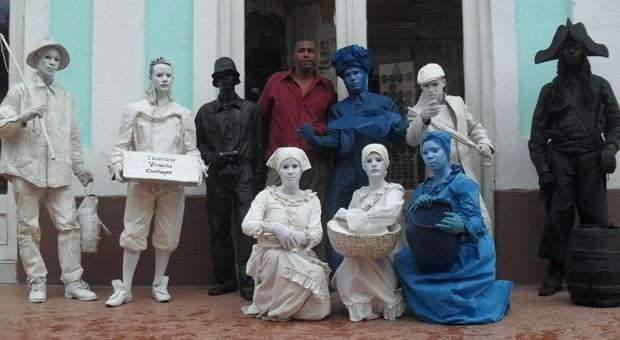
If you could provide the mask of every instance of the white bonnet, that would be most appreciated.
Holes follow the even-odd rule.
[[[373,143],[374,144],[369,144],[364,147],[362,151],[362,155],[361,160],[363,165],[366,160],[366,159],[370,153],[374,152],[380,155],[386,163],[386,169],[389,165],[389,155],[387,150],[385,146],[381,144]]]
[[[267,161],[266,165],[271,168],[277,171],[279,170],[281,164],[287,159],[291,158],[297,160],[300,164],[303,172],[311,168],[310,162],[307,156],[303,150],[299,148],[295,147],[281,147],[275,150],[275,151]]]

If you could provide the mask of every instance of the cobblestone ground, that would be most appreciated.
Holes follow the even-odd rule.
[[[536,286],[517,286],[513,292],[509,313],[503,320],[495,324],[471,326],[447,326],[427,324],[419,321],[409,314],[396,321],[376,320],[354,323],[348,321],[344,307],[338,301],[337,293],[332,294],[332,315],[322,321],[308,322],[272,322],[243,317],[239,308],[246,303],[235,292],[219,297],[207,296],[207,287],[170,287],[173,300],[169,303],[157,303],[150,297],[150,287],[134,288],[134,302],[115,308],[104,307],[105,300],[113,290],[109,287],[94,287],[101,299],[94,302],[81,302],[65,299],[59,286],[48,287],[48,302],[41,304],[28,304],[25,298],[25,287],[21,285],[0,285],[0,339],[229,339],[342,339],[346,338],[363,339],[462,339],[620,339],[620,308],[589,308],[572,305],[565,291],[548,298],[541,298],[536,295]]]

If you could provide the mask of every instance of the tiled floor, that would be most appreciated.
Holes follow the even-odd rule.
[[[100,300],[93,302],[81,302],[65,299],[59,286],[48,287],[48,301],[43,304],[28,304],[25,298],[25,287],[21,285],[0,285],[0,339],[168,339],[226,339],[230,338],[253,339],[334,339],[338,338],[407,339],[515,338],[520,339],[620,339],[620,308],[589,308],[572,305],[565,291],[548,298],[541,298],[536,295],[536,286],[518,286],[513,292],[509,314],[497,324],[469,326],[446,326],[423,323],[408,314],[397,321],[375,320],[356,323],[348,321],[344,307],[338,301],[337,293],[332,295],[332,315],[324,320],[312,322],[307,321],[271,322],[241,316],[240,307],[245,303],[236,292],[218,297],[207,296],[207,287],[170,287],[173,301],[164,304],[155,302],[150,296],[150,287],[134,288],[134,302],[115,308],[106,308],[103,303],[112,290],[108,287],[95,287],[95,291],[100,295]]]

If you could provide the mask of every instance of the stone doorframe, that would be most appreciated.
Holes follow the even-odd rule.
[[[16,208],[12,193],[12,187],[10,183],[9,184],[7,195],[0,195],[0,283],[17,283],[17,260],[16,217]],[[47,1],[42,1],[35,4],[21,0],[10,0],[10,16],[9,39],[12,51],[20,64],[20,69],[24,69],[25,15],[27,11],[36,11],[47,8]],[[8,60],[9,68],[9,86],[20,81],[18,73],[12,60]],[[32,25],[37,25],[41,23],[28,23]]]

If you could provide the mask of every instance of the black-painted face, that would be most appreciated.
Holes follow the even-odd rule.
[[[583,50],[581,46],[578,42],[572,41],[568,41],[563,44],[562,51],[562,56],[564,60],[567,65],[572,66],[580,64],[582,59]]]
[[[217,85],[220,90],[225,90],[223,91],[235,89],[234,88],[237,79],[237,75],[231,70],[225,70],[227,71],[220,72],[216,74],[214,78]]]

